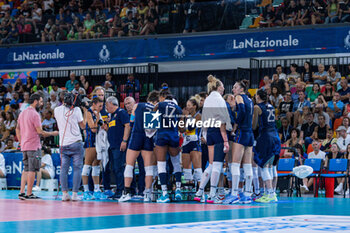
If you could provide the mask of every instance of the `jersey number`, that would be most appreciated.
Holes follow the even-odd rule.
[[[166,112],[165,113],[167,114],[164,114],[168,117],[174,117],[174,113],[176,109],[177,108],[175,108],[171,106],[166,106]]]
[[[269,114],[267,118],[267,120],[269,123],[274,122],[275,122],[275,118],[274,109],[267,109],[267,111]]]

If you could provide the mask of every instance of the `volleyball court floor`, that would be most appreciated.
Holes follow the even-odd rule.
[[[301,232],[305,233],[328,232],[350,232],[350,199],[346,198],[280,197],[278,203],[266,204],[232,205],[224,205],[204,204],[188,201],[164,204],[135,202],[129,203],[120,203],[113,201],[95,201],[63,202],[55,199],[56,192],[40,192],[41,200],[28,200],[22,201],[17,199],[18,190],[0,191],[0,232],[110,232],[133,232],[146,233],[150,232],[163,233],[184,233],[195,232],[199,233],[270,232]]]

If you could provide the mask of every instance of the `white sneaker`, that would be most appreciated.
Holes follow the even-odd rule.
[[[62,200],[63,201],[70,201],[71,199],[70,195],[67,193],[63,193]]]
[[[349,195],[349,189],[347,189],[345,193],[345,195]]]
[[[32,191],[37,192],[41,191],[41,188],[38,186],[36,186],[32,188]]]
[[[123,193],[123,194],[118,201],[119,202],[126,202],[132,199],[132,197],[130,193],[126,193],[128,194]]]
[[[143,201],[146,202],[151,202],[152,201],[151,194],[152,193],[144,193]]]
[[[337,188],[333,191],[338,194],[342,194],[343,190],[343,183],[341,183],[336,187]]]
[[[74,201],[80,201],[81,199],[78,195],[77,193],[73,193],[72,196],[71,200]]]
[[[301,189],[301,193],[305,193],[309,192],[309,190],[307,186],[303,185],[299,188]]]

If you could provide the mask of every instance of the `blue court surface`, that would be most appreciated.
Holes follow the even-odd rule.
[[[250,232],[331,232],[350,232],[350,198],[344,198],[280,197],[278,203],[266,204],[234,205],[224,205],[204,204],[193,202],[185,202],[165,204],[135,202],[129,203],[118,203],[114,201],[97,201],[63,202],[55,199],[56,192],[45,192],[37,193],[43,200],[28,200],[22,201],[17,199],[18,190],[11,191],[0,191],[0,232],[126,232],[140,232],[173,233],[178,232],[182,233],[193,232],[207,233]]]

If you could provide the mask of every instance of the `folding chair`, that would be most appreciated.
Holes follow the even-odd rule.
[[[344,192],[343,196],[345,199],[345,192],[347,188],[348,178],[348,160],[346,159],[331,159],[329,160],[328,171],[331,172],[343,172],[339,174],[321,174],[320,177],[324,179],[327,178],[340,178],[344,177],[345,179],[345,184],[343,188],[343,192]]]
[[[292,185],[290,185],[290,178],[293,178],[293,174],[292,172],[295,165],[295,159],[291,158],[287,158],[289,159],[280,159],[278,163],[277,169],[278,173],[278,177],[287,177],[288,179],[288,192],[287,190],[288,196],[292,196],[293,190],[292,188],[294,183],[293,179],[292,181]]]
[[[305,165],[309,166],[313,168],[313,173],[306,178],[316,178],[316,179],[320,177],[322,171],[323,165],[323,160],[321,159],[317,159],[311,158],[313,159],[305,159],[304,164]],[[316,192],[317,188],[314,188],[314,197],[316,197]],[[317,185],[317,182],[316,183]]]

